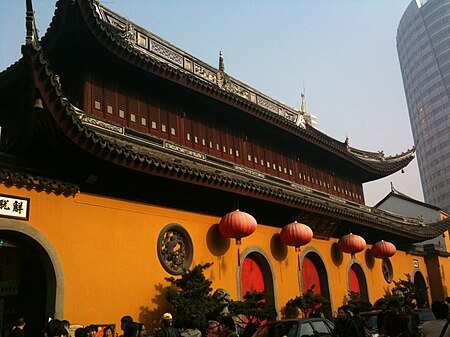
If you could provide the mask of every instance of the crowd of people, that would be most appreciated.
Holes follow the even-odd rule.
[[[395,301],[390,302],[388,311],[387,303],[380,303],[382,309],[377,315],[377,326],[380,337],[450,337],[450,296],[445,301],[434,301],[431,308],[436,320],[424,322],[422,331],[419,336],[419,316],[408,306],[401,307],[399,303]],[[190,326],[180,329],[174,327],[171,313],[165,313],[162,317],[162,327],[148,336],[144,324],[135,321],[129,316],[123,316],[121,320],[121,327],[122,333],[120,337],[202,337],[202,333],[197,328]],[[350,312],[347,306],[339,307],[331,337],[365,337],[369,335],[364,318],[360,315],[360,311],[356,307]],[[235,321],[231,316],[224,316],[221,322],[209,321],[207,337],[238,337]],[[71,337],[70,328],[70,321],[54,319],[48,322],[42,333],[42,337]],[[74,337],[99,337],[97,324],[78,328],[73,333]],[[7,337],[26,337],[24,332],[25,320],[21,317],[13,327]],[[118,337],[118,332],[114,332],[114,326],[103,326],[101,337]]]
[[[450,329],[449,325],[450,319],[450,298],[446,298],[447,303],[443,301],[435,301],[432,305],[432,311],[435,317],[435,320],[424,322],[421,333],[419,335],[419,326],[420,322],[418,314],[413,311],[410,306],[406,305],[402,308],[397,301],[392,301],[389,305],[389,311],[386,303],[380,303],[381,307],[381,311],[377,314],[377,325],[379,337],[450,337]],[[365,321],[357,308],[350,312],[347,306],[339,307],[332,334],[332,337],[365,337],[370,335],[365,325]]]
[[[162,317],[162,326],[151,334],[148,335],[144,324],[139,322],[134,322],[131,316],[123,316],[121,319],[121,327],[122,333],[120,337],[202,337],[202,333],[197,328],[190,326],[180,329],[173,327],[173,323],[172,314],[166,312]],[[102,327],[100,335],[99,326],[94,324],[78,328],[71,332],[71,326],[69,321],[65,320],[52,319],[47,323],[45,328],[42,332],[42,337],[119,337],[119,332],[114,331],[116,327],[108,325]],[[236,325],[232,317],[226,316],[221,322],[213,321],[209,321],[208,337],[238,337],[236,330]],[[26,324],[24,318],[19,318],[6,337],[26,337],[24,330]]]

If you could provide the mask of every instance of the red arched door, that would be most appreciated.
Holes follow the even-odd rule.
[[[241,271],[241,294],[243,298],[247,291],[252,292],[256,290],[260,292],[264,291],[266,295],[265,297],[268,304],[269,303],[275,305],[274,286],[272,272],[269,264],[265,257],[260,252],[252,252],[246,256],[242,264]]]
[[[301,288],[303,294],[313,287],[315,287],[312,290],[314,294],[319,294],[326,298],[326,299],[330,300],[330,296],[329,289],[327,272],[324,264],[321,258],[317,253],[313,252],[308,252],[304,257],[302,262],[301,273],[302,281],[301,279],[302,290]],[[320,309],[324,309],[323,314],[328,318],[332,318],[331,306],[327,306],[324,308],[320,308]],[[318,310],[320,305],[315,308],[315,310]]]
[[[313,261],[307,256],[303,259],[302,268],[302,290],[305,294],[309,288],[310,290],[314,285],[313,294],[321,294],[321,289],[319,273]]]
[[[265,284],[264,279],[263,272],[258,263],[251,256],[247,256],[244,260],[242,266],[242,298],[246,293],[247,291],[252,292],[256,290],[260,292],[265,291]]]
[[[350,291],[354,292],[361,293],[361,290],[359,282],[358,276],[355,270],[354,265],[352,265],[349,271],[349,275]]]
[[[368,300],[368,293],[367,284],[364,273],[360,265],[353,263],[349,270],[349,290],[353,292],[356,292],[360,294],[361,299],[366,300]]]

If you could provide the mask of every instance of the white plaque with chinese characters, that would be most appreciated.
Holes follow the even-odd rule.
[[[29,220],[29,212],[30,198],[22,198],[8,195],[4,195],[0,194],[0,217],[12,218],[16,219]]]

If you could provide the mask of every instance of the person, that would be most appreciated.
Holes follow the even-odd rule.
[[[92,324],[90,325],[86,328],[86,329],[88,337],[97,337],[98,327],[96,325]]]
[[[146,328],[144,324],[139,322],[134,324],[137,324],[137,337],[146,337],[147,335]]]
[[[176,328],[172,327],[172,315],[169,313],[165,313],[162,318],[162,321],[163,327],[155,333],[154,337],[181,337],[179,332]]]
[[[361,316],[359,307],[355,307],[353,310],[353,314],[352,319],[355,323],[358,329],[358,330],[360,337],[364,337],[365,335],[366,322],[365,321],[363,317]]]
[[[53,319],[47,323],[45,330],[45,335],[48,337],[67,337],[68,335],[63,323],[59,320],[57,319]]]
[[[419,330],[418,328],[420,323],[420,319],[418,314],[411,309],[410,305],[404,305],[405,313],[408,317],[409,318],[408,327],[411,337],[419,337]]]
[[[354,321],[349,318],[349,313],[346,307],[343,306],[338,308],[338,312],[334,327],[331,336],[334,337],[361,337],[359,333],[358,329]]]
[[[130,323],[133,323],[133,320],[131,316],[126,315],[121,318],[121,329],[123,332],[123,334],[119,337],[123,337],[124,335],[125,330],[125,326]]]
[[[87,332],[85,328],[77,328],[74,333],[75,337],[87,337]]]
[[[103,337],[114,337],[113,329],[112,326],[108,325],[104,327],[103,332]]]
[[[208,320],[208,332],[207,337],[219,337],[221,331],[221,327],[219,322],[215,320]]]
[[[381,331],[381,329],[384,322],[384,320],[388,314],[387,305],[385,301],[379,301],[379,305],[381,310],[377,315],[377,327],[379,334]]]
[[[234,319],[230,316],[224,316],[221,322],[222,330],[222,331],[219,336],[222,337],[238,337],[238,335],[236,332],[236,325]]]
[[[411,337],[409,331],[408,326],[409,318],[400,312],[400,304],[396,301],[392,301],[390,304],[390,311],[384,320],[381,330],[380,337],[388,336],[393,337],[399,337],[397,336],[406,337]]]
[[[126,337],[138,337],[138,333],[139,327],[137,323],[133,322],[129,323],[126,323],[124,326],[124,332],[123,336]]]
[[[444,337],[450,337],[450,330],[448,317],[449,313],[449,307],[445,302],[441,301],[434,301],[432,305],[432,311],[436,319],[424,322],[421,337],[440,337],[441,335]]]
[[[70,322],[67,320],[62,320],[63,325],[67,332],[67,335],[70,336]]]
[[[187,319],[182,323],[183,328],[180,334],[183,337],[201,337],[202,335],[202,333],[197,328],[194,320],[192,319]]]
[[[25,337],[24,326],[25,328],[26,323],[24,318],[19,318],[13,327],[9,335],[9,337]]]

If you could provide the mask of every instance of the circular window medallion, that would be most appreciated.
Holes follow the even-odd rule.
[[[187,231],[181,225],[175,224],[169,224],[160,232],[157,243],[158,257],[165,270],[171,274],[176,275],[183,274],[191,265],[193,258],[193,246],[192,241]]]
[[[391,283],[393,280],[393,268],[391,263],[389,259],[388,258],[384,258],[382,261],[382,271],[384,278],[385,279],[387,283]]]

